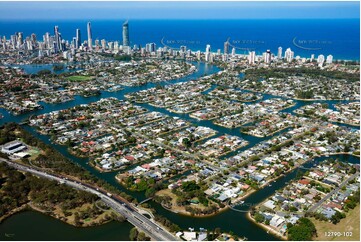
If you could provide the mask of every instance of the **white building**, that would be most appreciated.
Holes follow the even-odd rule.
[[[332,55],[328,55],[326,61],[327,64],[332,64],[333,60],[333,56]]]
[[[292,62],[294,58],[294,52],[289,48],[287,48],[285,52],[285,54],[284,58],[285,58],[287,62]]]
[[[318,64],[321,65],[324,63],[325,59],[324,54],[323,56],[322,54],[318,56],[317,61]]]
[[[16,141],[12,141],[2,146],[1,151],[1,152],[6,154],[11,155],[15,154],[15,153],[23,151],[27,149],[26,144],[25,146],[22,142]]]
[[[197,59],[200,60],[201,58],[201,51],[198,50],[196,53]]]
[[[282,47],[278,47],[278,52],[277,57],[278,59],[282,59]]]
[[[315,55],[313,54],[311,54],[310,62],[311,60],[311,62],[315,59]]]
[[[267,65],[268,64],[271,62],[271,52],[272,51],[268,50],[267,49],[264,61]]]
[[[208,44],[209,45],[206,45],[205,60],[206,61],[208,62],[210,60],[210,56],[211,52],[210,54],[211,48],[212,47]]]
[[[251,65],[255,63],[255,58],[256,54],[255,56],[255,51],[251,51],[250,53],[249,51],[248,60],[249,64]]]

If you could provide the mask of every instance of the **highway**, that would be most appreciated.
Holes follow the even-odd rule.
[[[328,199],[335,193],[339,191],[343,186],[347,185],[348,182],[354,179],[360,175],[359,172],[357,172],[351,176],[340,184],[340,186],[339,186],[333,190],[329,193],[323,198],[309,209],[308,212],[313,212],[324,202]]]
[[[137,208],[134,208],[131,204],[127,203],[113,195],[109,196],[106,191],[96,189],[89,185],[81,182],[56,176],[27,166],[18,164],[5,159],[0,158],[0,162],[6,162],[10,166],[20,171],[32,173],[34,175],[63,183],[76,189],[86,191],[94,194],[101,198],[101,200],[105,203],[115,211],[120,214],[124,217],[132,224],[136,227],[154,240],[159,241],[175,241],[179,239],[164,229],[159,225],[150,219],[139,213]]]

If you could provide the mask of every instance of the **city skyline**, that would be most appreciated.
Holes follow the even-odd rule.
[[[100,40],[97,38],[93,44],[91,21],[87,22],[87,41],[81,42],[81,38],[80,29],[76,29],[76,33],[71,42],[69,40],[62,38],[62,36],[58,25],[54,25],[54,36],[50,36],[49,32],[45,32],[43,36],[43,46],[39,46],[39,56],[43,56],[43,53],[40,53],[45,48],[54,51],[55,53],[64,51],[65,55],[68,55],[67,50],[79,49],[81,47],[92,52],[94,45],[97,50],[101,49],[118,50],[122,50],[127,53],[139,49],[143,54],[157,51],[165,52],[169,49],[178,50],[163,44],[163,46],[156,47],[156,43],[147,43],[143,49],[140,44],[134,44],[132,49],[130,45],[129,32],[129,25],[128,20],[125,20],[122,25],[122,40],[113,42],[105,39]],[[282,46],[277,47],[277,56],[275,51],[273,54],[269,48],[257,52],[252,49],[247,49],[248,53],[242,55],[247,56],[249,64],[255,64],[255,61],[261,59],[268,65],[271,61],[273,55],[278,59],[282,59]],[[15,32],[15,35],[10,35],[10,40],[14,48],[20,49],[21,46],[26,49],[31,50],[35,47],[37,38],[35,33],[24,37],[23,32]],[[295,52],[289,47],[284,51],[284,58],[287,62],[291,62],[295,59],[308,59],[312,61],[316,58],[314,53],[309,56],[295,56]],[[211,51],[211,45],[206,43],[205,52],[205,62],[212,62],[216,54],[221,56],[221,49],[218,49]],[[231,56],[235,56],[237,47],[229,43],[230,37],[223,44],[223,54],[228,56],[231,47]],[[329,64],[333,61],[333,54],[328,54],[326,60],[323,52],[317,56],[317,62],[322,66],[325,61]],[[189,58],[192,50],[199,58],[200,50],[196,51],[195,49],[188,48],[187,55]],[[187,46],[183,45],[178,49],[185,54]],[[4,36],[3,48],[6,48],[6,36]]]
[[[93,2],[72,2],[64,1],[60,7],[58,2],[0,2],[0,19],[5,20],[44,20],[85,19],[89,21],[99,19],[116,19],[120,17],[128,19],[279,19],[283,18],[296,19],[328,19],[335,18],[342,19],[359,18],[360,14],[358,1],[341,2],[295,2],[288,1],[282,2],[264,2],[260,1],[252,2],[206,2],[187,2],[187,4],[180,2]],[[53,11],[57,11],[55,15]]]

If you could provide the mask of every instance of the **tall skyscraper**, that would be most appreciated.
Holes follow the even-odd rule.
[[[271,62],[271,55],[272,57],[271,52],[272,51],[268,50],[266,52],[265,59],[266,60],[264,60],[266,64],[272,63]]]
[[[333,56],[332,55],[328,55],[326,61],[327,64],[332,64],[333,60]]]
[[[89,22],[88,21],[87,26],[88,42],[88,46],[91,51],[92,49],[92,38],[91,23]]]
[[[197,50],[199,51],[196,52],[197,60],[201,60],[201,51]]]
[[[114,50],[117,50],[118,52],[119,48],[119,43],[120,42],[116,41],[114,43]]]
[[[18,41],[21,46],[24,42],[23,43],[24,39],[23,32],[19,32],[18,35]]]
[[[99,49],[100,45],[99,39],[96,39],[95,41],[95,45],[97,49]]]
[[[15,34],[10,36],[13,49],[16,49],[17,43],[17,38],[18,34],[16,32]]]
[[[224,54],[229,54],[229,49],[230,43],[229,45],[228,39],[225,43],[224,41]]]
[[[61,34],[59,32],[59,27],[57,26],[54,27],[55,43],[55,52],[60,51],[61,49]]]
[[[287,49],[285,52],[285,58],[287,61],[288,62],[292,62],[292,61],[294,58],[294,52],[290,50],[292,49],[288,48]]]
[[[255,60],[256,54],[255,56],[255,51],[250,51],[248,57],[248,61],[250,65],[255,64]]]
[[[105,50],[106,48],[106,40],[104,39],[102,39],[101,42],[102,49]]]
[[[45,34],[45,39],[44,40],[46,45],[46,49],[51,49],[51,41],[50,34],[51,33],[47,32]]]
[[[128,19],[123,25],[123,33],[122,31],[123,39],[123,46],[129,46],[129,32]]]
[[[211,48],[212,47],[208,44],[209,45],[206,45],[205,60],[206,61],[208,62],[210,60],[210,56],[211,52],[210,54]]]
[[[320,54],[322,55],[319,55],[317,59],[317,63],[322,65],[324,63],[325,59],[324,55]]]
[[[20,32],[18,34],[18,39],[17,46],[18,44],[17,48],[21,48],[19,47],[24,43],[23,34],[24,33]]]
[[[151,52],[155,52],[156,50],[156,44],[154,43],[147,43],[145,48],[146,52],[151,53]]]
[[[71,44],[72,49],[73,48],[76,48],[77,44],[76,43],[76,37],[73,37]]]
[[[186,46],[180,46],[180,51],[184,53],[186,52],[187,48]]]
[[[31,41],[33,45],[35,45],[37,41],[36,34],[32,33],[31,36]]]
[[[81,45],[81,34],[80,29],[76,29],[76,35],[75,48],[78,49]]]
[[[282,47],[278,47],[278,52],[277,57],[279,60],[282,59]]]

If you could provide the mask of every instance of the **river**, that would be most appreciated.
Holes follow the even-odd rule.
[[[158,213],[166,217],[184,229],[194,227],[197,231],[200,227],[208,229],[212,229],[218,227],[227,232],[232,231],[241,237],[245,236],[250,240],[278,240],[271,234],[269,234],[258,226],[247,219],[245,212],[238,212],[231,210],[227,210],[214,216],[205,218],[197,218],[185,216],[173,213],[163,208],[158,204],[154,202],[149,203],[156,209]],[[55,110],[66,109],[78,105],[97,101],[101,98],[111,97],[115,97],[119,99],[124,99],[124,94],[154,87],[157,85],[164,85],[187,81],[196,79],[204,75],[210,75],[221,70],[211,64],[194,62],[193,64],[197,67],[197,71],[189,76],[178,79],[157,84],[151,83],[137,87],[127,87],[117,92],[101,92],[100,96],[85,98],[77,95],[73,101],[60,104],[51,104],[41,103],[44,107],[44,109],[17,116],[10,115],[6,110],[0,109],[0,112],[4,115],[4,119],[0,119],[0,124],[11,121],[19,123],[32,115],[37,115]],[[77,158],[68,153],[65,146],[62,146],[51,143],[48,136],[41,135],[35,131],[32,127],[24,126],[24,128],[46,143],[50,144],[58,150],[64,155],[80,165],[98,177],[105,180],[119,189],[131,195],[141,201],[145,199],[144,192],[132,192],[125,189],[115,181],[115,176],[117,172],[101,173],[88,165],[88,159]],[[197,124],[209,127],[218,131],[217,135],[224,134],[236,135],[245,139],[249,142],[249,145],[227,155],[228,156],[234,155],[235,153],[251,147],[263,140],[272,138],[271,137],[259,138],[241,133],[239,128],[231,129],[226,128],[215,125],[210,121],[200,121],[190,118],[188,114],[177,114],[169,112],[162,108],[158,108],[145,104],[136,104],[146,108],[152,111],[158,111],[171,116],[179,117]],[[299,168],[276,181],[270,186],[256,192],[246,198],[244,204],[235,208],[247,211],[251,205],[252,206],[262,201],[279,189],[287,184],[284,184],[295,177]],[[21,229],[17,229],[17,223],[21,224],[20,219],[13,223],[7,222],[0,226],[0,232],[5,225],[16,234],[20,234]],[[52,240],[63,240],[60,236],[66,233],[76,233],[60,226],[57,231],[65,231],[52,234]],[[295,100],[296,105],[283,111],[290,113],[297,108],[312,102]],[[336,156],[342,160],[355,163],[359,163],[359,159],[351,156],[343,156]],[[100,226],[96,228],[92,228],[99,236],[107,234],[107,227]],[[41,218],[35,213],[25,213],[29,215],[29,222],[34,215],[34,220]],[[102,237],[103,240],[122,240],[117,237]],[[326,101],[331,108],[333,104],[341,102],[339,101]],[[265,94],[262,100],[277,97]],[[124,226],[131,226],[127,223],[118,225],[121,231]],[[326,158],[325,157],[315,159],[316,163]],[[306,167],[311,167],[312,161],[304,165]],[[276,133],[274,136],[287,131],[286,129]],[[22,213],[13,217],[26,216]],[[81,236],[73,239],[83,240]],[[75,231],[84,229],[73,228]],[[92,240],[98,237],[92,236]],[[84,239],[89,238],[85,236]]]

